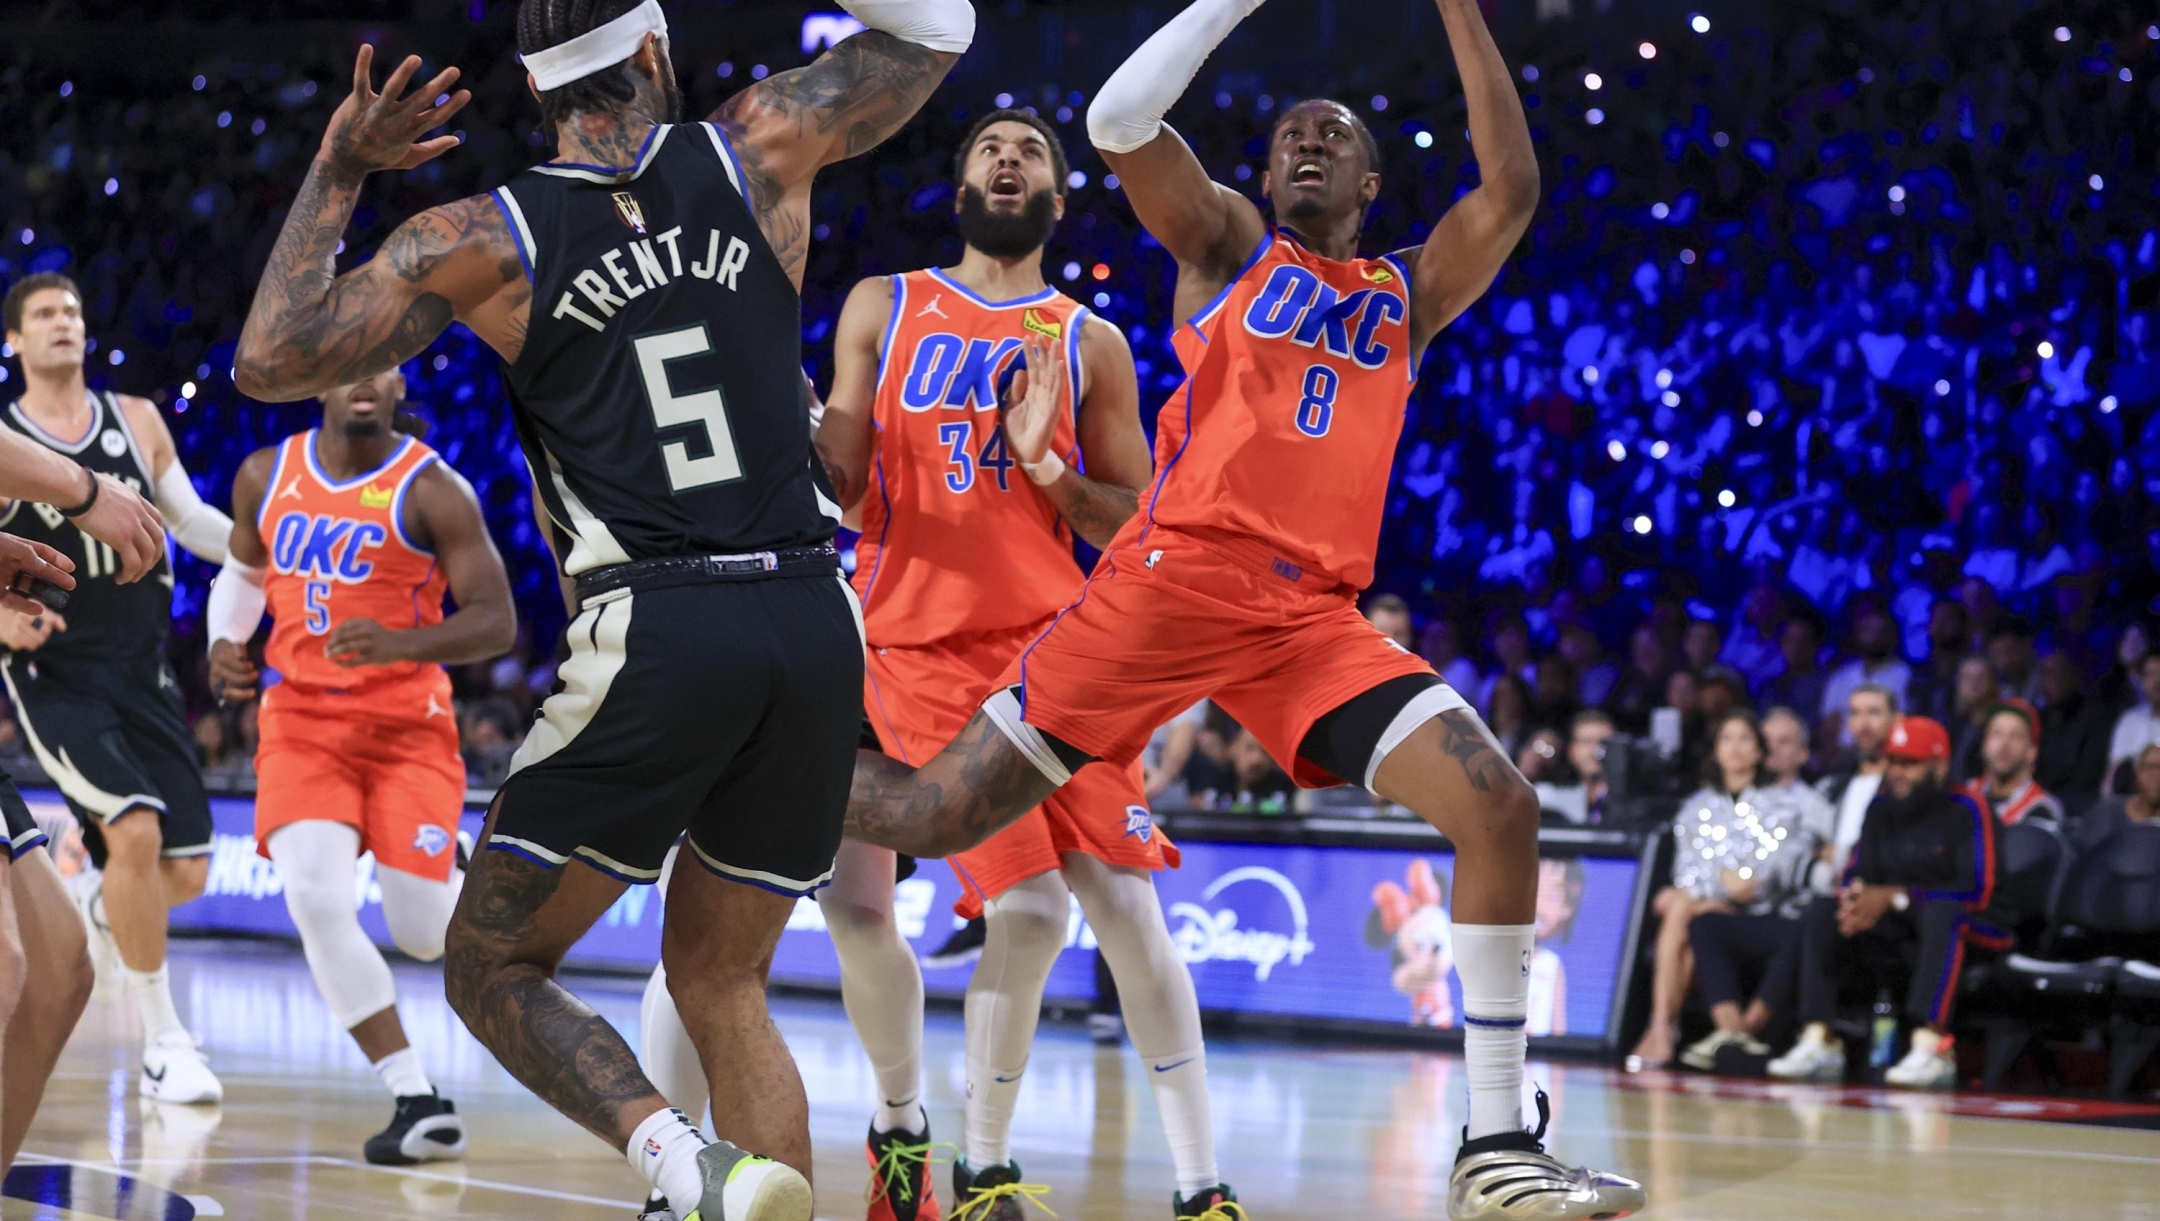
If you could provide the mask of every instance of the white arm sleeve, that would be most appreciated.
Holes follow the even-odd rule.
[[[166,521],[168,532],[187,550],[206,560],[223,563],[227,558],[227,548],[233,522],[227,515],[204,502],[197,493],[180,460],[175,456],[157,480],[154,500]]]
[[[976,14],[969,0],[839,0],[841,6],[870,29],[882,31],[938,52],[957,53],[967,51],[975,32]]]
[[[228,640],[244,645],[251,640],[261,624],[266,608],[263,570],[240,563],[227,555],[220,575],[213,583],[209,596],[206,617],[211,641]]]
[[[1107,81],[1088,110],[1087,123],[1090,140],[1097,148],[1110,153],[1129,153],[1153,140],[1162,127],[1162,117],[1187,89],[1207,57],[1247,15],[1256,10],[1264,0],[1197,0],[1140,46]]]

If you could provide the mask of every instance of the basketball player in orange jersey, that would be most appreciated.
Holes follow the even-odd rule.
[[[1188,145],[1161,121],[1211,51],[1261,0],[1197,0],[1133,54],[1099,92],[1088,130],[1145,226],[1178,261],[1176,345],[1188,379],[1159,416],[1156,480],[1073,604],[1024,651],[958,739],[919,769],[879,755],[858,755],[849,834],[921,856],[967,850],[1091,766],[1126,767],[1158,725],[1202,695],[1215,698],[1304,786],[1359,781],[1443,830],[1457,850],[1452,926],[1464,1017],[1470,1119],[1451,1179],[1449,1216],[1468,1219],[1618,1217],[1643,1206],[1639,1184],[1567,1166],[1543,1152],[1544,1101],[1536,1132],[1525,1131],[1521,1110],[1529,957],[1534,950],[1538,801],[1471,708],[1424,663],[1363,622],[1353,596],[1370,581],[1389,471],[1417,368],[1430,339],[1483,293],[1530,222],[1540,183],[1524,113],[1474,0],[1438,0],[1466,93],[1470,138],[1484,181],[1439,219],[1424,246],[1370,259],[1358,255],[1364,214],[1381,186],[1376,145],[1359,116],[1338,103],[1314,99],[1288,108],[1273,125],[1263,186],[1273,223],[1246,196],[1211,181]]]
[[[854,583],[861,598],[869,647],[863,704],[880,749],[900,761],[925,761],[958,732],[1003,671],[1082,586],[1071,535],[1102,547],[1131,516],[1151,473],[1131,352],[1120,330],[1044,282],[1043,247],[1063,213],[1069,165],[1054,128],[1021,110],[996,110],[977,121],[955,157],[956,217],[966,246],[958,266],[862,280],[838,320],[835,376],[816,444],[842,504],[863,512]],[[964,1151],[954,1168],[954,1204],[972,1220],[1019,1218],[1023,1200],[1042,1194],[1010,1157],[1009,1134],[1050,968],[1065,945],[1072,897],[1076,894],[1115,976],[1134,1043],[1147,1064],[1177,1168],[1176,1217],[1211,1216],[1235,1194],[1219,1182],[1206,1089],[1204,1046],[1191,976],[1171,939],[1149,875],[1177,858],[1151,821],[1139,763],[1091,769],[982,845],[952,858],[965,889],[961,915],[987,914],[987,941],[967,993]],[[929,1174],[930,1135],[921,1097],[922,982],[914,954],[893,923],[894,853],[865,843],[846,843],[821,904],[841,959],[843,998],[878,1075],[881,1104],[869,1127],[870,1221],[933,1221],[942,1214]],[[997,389],[1031,344],[1035,362],[1051,347],[1068,354],[1054,393],[1026,396],[1028,406],[1000,420]]]
[[[266,660],[283,680],[262,693],[256,813],[257,850],[280,867],[286,902],[321,994],[395,1097],[395,1118],[363,1147],[369,1163],[404,1165],[463,1156],[466,1134],[451,1102],[436,1093],[400,1022],[391,970],[358,921],[353,885],[356,858],[372,851],[386,925],[399,949],[422,962],[438,959],[463,877],[456,867],[456,842],[466,782],[446,665],[493,658],[512,647],[517,626],[508,580],[471,487],[428,446],[392,427],[405,382],[394,369],[322,394],[323,424],[248,456],[234,479],[231,553],[209,604],[212,678],[225,700],[251,697],[259,680],[246,652],[267,608],[274,620]],[[444,616],[446,591],[459,609]]]

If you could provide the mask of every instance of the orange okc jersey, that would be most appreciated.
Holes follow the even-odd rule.
[[[1410,353],[1408,267],[1397,257],[1332,261],[1306,250],[1288,231],[1273,231],[1222,295],[1176,332],[1173,342],[1188,378],[1158,415],[1157,484],[1142,508],[1150,523],[1231,531],[1260,540],[1291,564],[1357,589],[1370,583],[1392,461],[1415,375]]]
[[[876,436],[855,577],[870,646],[881,648],[926,644],[959,633],[1003,630],[1037,623],[1066,606],[1082,582],[1068,527],[1009,452],[998,420],[998,390],[1021,356],[1025,336],[1039,333],[1066,345],[1068,407],[1059,420],[1051,447],[1078,466],[1073,411],[1083,387],[1079,339],[1087,308],[1052,289],[1008,302],[987,302],[935,269],[892,277],[893,308],[881,346],[873,415]]]
[[[411,662],[361,669],[340,666],[326,656],[323,642],[337,624],[354,619],[372,619],[393,630],[438,624],[442,619],[446,580],[433,555],[409,540],[400,518],[413,479],[439,456],[429,446],[407,436],[381,468],[345,482],[332,481],[315,457],[315,429],[282,442],[257,525],[272,557],[264,585],[274,624],[266,658],[285,680],[301,688],[342,690],[412,676],[431,667]]]

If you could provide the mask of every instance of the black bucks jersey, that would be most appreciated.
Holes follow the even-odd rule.
[[[555,163],[534,167],[493,193],[519,243],[534,290],[525,342],[518,360],[506,368],[520,435],[567,574],[654,557],[762,552],[817,543],[830,538],[840,511],[821,487],[802,401],[799,295],[759,230],[744,195],[743,171],[720,129],[708,123],[655,127],[630,169]]]
[[[112,547],[93,539],[51,505],[13,501],[0,516],[0,529],[51,546],[74,561],[77,585],[62,613],[67,630],[55,633],[36,651],[39,659],[108,661],[159,656],[167,636],[171,614],[173,578],[169,557],[142,579],[126,585],[116,583],[118,560]],[[38,426],[16,401],[7,407],[5,425],[97,472],[110,475],[148,497],[155,478],[117,400],[110,393],[91,393],[91,423],[87,434],[71,440],[53,436]]]

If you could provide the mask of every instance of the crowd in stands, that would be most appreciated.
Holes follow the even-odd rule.
[[[1851,694],[1873,683],[1948,729],[1953,780],[1997,773],[1990,710],[2023,699],[2037,719],[2036,786],[2064,800],[2135,791],[2133,757],[2152,736],[2160,673],[2146,628],[2160,530],[2160,255],[2150,114],[2160,85],[2160,32],[2136,6],[2088,1],[2035,10],[1903,2],[1706,11],[1698,32],[1678,10],[1623,3],[1494,13],[1539,145],[1547,200],[1515,263],[1428,354],[1396,467],[1371,614],[1471,698],[1559,816],[1582,822],[1656,821],[1718,754],[1718,726],[1732,709],[1792,709],[1766,725],[1814,740],[1810,776],[1854,750]],[[351,33],[261,22],[194,53],[155,45],[160,30],[48,21],[0,50],[0,281],[55,268],[84,283],[94,382],[158,400],[205,497],[221,504],[246,452],[312,421],[312,408],[249,403],[230,384],[231,348],[269,244],[350,73]],[[984,11],[984,41],[915,124],[871,159],[829,171],[818,192],[803,325],[821,385],[838,304],[855,278],[954,258],[948,147],[974,116],[1002,101],[1035,106],[1067,135],[1075,186],[1045,272],[1126,330],[1136,351],[1148,417],[1179,379],[1169,348],[1171,268],[1087,152],[1081,123],[1090,91],[1166,6],[1059,5],[1064,38],[1040,38],[1041,13]],[[1370,215],[1374,250],[1417,241],[1473,176],[1445,42],[1430,4],[1377,0],[1396,36],[1373,44],[1370,13],[1343,0],[1313,12],[1274,4],[1220,53],[1171,118],[1220,179],[1253,191],[1270,116],[1300,91],[1341,93],[1371,119],[1382,149],[1383,190]],[[474,782],[489,780],[552,679],[549,649],[563,619],[490,353],[456,328],[411,368],[412,404],[452,463],[473,480],[511,565],[527,630],[517,655],[457,676]],[[471,19],[373,35],[464,68],[479,101],[460,118],[464,147],[414,173],[373,178],[348,238],[347,260],[365,257],[405,214],[499,182],[546,152],[510,46],[509,5],[473,5]],[[1269,812],[1301,802],[1251,737],[1204,708],[1192,714],[1185,766],[1155,779],[1202,801]],[[181,560],[173,644],[208,762],[243,781],[254,732],[248,709],[216,709],[199,679],[205,568]],[[804,56],[788,28],[767,34],[676,40],[690,112]]]

